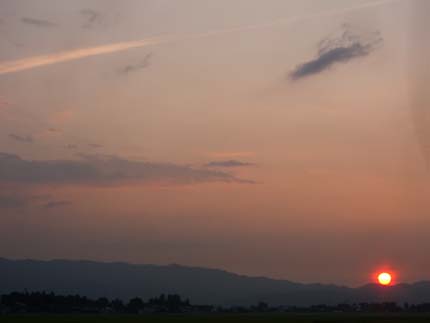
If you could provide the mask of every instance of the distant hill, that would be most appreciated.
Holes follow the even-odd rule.
[[[0,258],[0,294],[16,291],[50,291],[60,294],[78,294],[94,298],[101,297],[128,299],[134,297],[149,298],[165,293],[176,293],[189,298],[193,303],[221,305],[249,305],[264,301],[274,305],[289,305],[306,306],[318,304],[331,304],[362,302],[373,302],[390,301],[416,303],[430,302],[430,281],[412,284],[402,284],[386,288],[375,285],[368,285],[358,288],[349,288],[332,285],[310,284],[301,284],[283,280],[278,280],[261,277],[251,277],[234,274],[222,270],[188,267],[177,265],[162,266],[152,265],[138,265],[123,263],[105,263],[86,261],[74,261],[60,260],[46,261],[24,260],[9,260]]]

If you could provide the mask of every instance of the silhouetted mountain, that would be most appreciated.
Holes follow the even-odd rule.
[[[45,291],[63,295],[78,294],[94,298],[103,297],[129,299],[134,297],[149,298],[165,293],[179,294],[191,299],[194,303],[224,305],[249,305],[264,301],[273,305],[286,305],[307,306],[317,304],[330,304],[365,302],[381,302],[390,301],[416,303],[430,302],[430,282],[423,282],[410,285],[406,283],[386,288],[375,285],[368,285],[358,288],[350,288],[331,285],[293,283],[285,280],[278,280],[261,277],[251,277],[234,274],[222,270],[188,267],[177,265],[162,266],[152,265],[137,265],[122,263],[103,263],[87,261],[73,261],[61,260],[45,261],[23,260],[9,260],[0,258],[0,294],[16,291]]]

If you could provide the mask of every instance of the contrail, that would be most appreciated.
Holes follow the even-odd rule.
[[[178,41],[184,41],[188,39],[195,39],[237,32],[242,32],[259,29],[272,27],[278,25],[287,24],[291,24],[306,20],[324,17],[340,15],[349,12],[367,8],[379,6],[394,2],[400,0],[380,0],[382,1],[367,2],[358,6],[348,8],[333,10],[329,10],[309,15],[276,20],[268,23],[238,27],[229,29],[217,30],[203,33],[180,36],[164,36],[154,37],[136,41],[124,42],[117,43],[87,48],[83,48],[67,51],[50,54],[31,57],[12,61],[0,62],[0,75],[19,72],[43,66],[51,65],[85,58],[95,56],[118,52],[153,45]]]
[[[8,62],[0,63],[0,75],[3,74],[14,73],[43,66],[81,59],[88,57],[95,56],[123,51],[135,48],[139,48],[153,44],[169,41],[169,38],[164,37],[162,38],[149,38],[144,40],[127,42],[118,43],[94,47],[88,48],[84,48],[63,52],[31,57]]]

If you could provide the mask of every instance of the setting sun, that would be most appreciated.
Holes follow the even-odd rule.
[[[384,285],[382,286],[387,286],[391,284],[392,278],[391,274],[384,272],[385,273],[380,273],[378,276],[378,280],[379,284]]]

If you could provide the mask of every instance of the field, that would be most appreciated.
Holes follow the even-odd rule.
[[[283,315],[207,315],[203,316],[197,315],[169,315],[147,316],[113,316],[94,315],[90,316],[82,315],[70,315],[66,316],[58,315],[31,315],[9,316],[0,316],[0,322],[5,323],[28,323],[32,322],[57,323],[71,323],[75,322],[102,323],[135,323],[139,322],[152,323],[157,323],[170,322],[174,323],[197,322],[207,322],[211,323],[224,322],[248,322],[252,323],[265,322],[271,322],[276,323],[280,322],[293,323],[374,323],[378,322],[389,323],[403,322],[404,323],[415,323],[426,322],[430,323],[430,314],[426,315],[398,314],[377,315],[365,314],[287,314]]]

